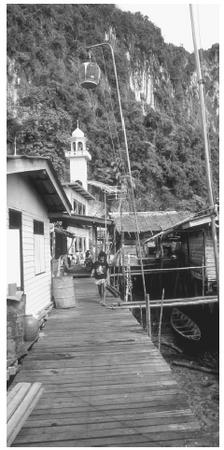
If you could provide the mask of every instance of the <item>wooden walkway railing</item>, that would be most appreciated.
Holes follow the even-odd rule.
[[[130,312],[124,309],[114,309],[101,306],[98,302],[96,287],[91,279],[75,280],[77,303],[76,307],[71,309],[53,309],[39,340],[25,358],[20,371],[13,382],[41,382],[44,390],[43,394],[15,440],[12,446],[34,447],[129,446],[168,447],[199,446],[201,435],[199,424],[188,405],[184,394],[179,387],[170,368]],[[106,300],[111,303],[114,299],[107,293],[111,297]]]

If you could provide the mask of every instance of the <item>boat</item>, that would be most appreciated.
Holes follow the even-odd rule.
[[[199,341],[201,338],[201,331],[197,324],[189,317],[184,313],[177,308],[173,308],[171,313],[170,322],[173,329],[176,333],[187,341],[194,341],[192,342]]]

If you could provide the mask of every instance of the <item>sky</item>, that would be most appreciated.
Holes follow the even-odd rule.
[[[178,46],[183,45],[184,48],[191,53],[193,52],[193,43],[190,18],[189,4],[180,2],[173,4],[165,3],[161,4],[157,4],[144,1],[137,2],[122,0],[115,5],[124,11],[136,12],[140,11],[144,15],[148,16],[149,20],[161,29],[162,35],[166,43],[172,43]],[[219,42],[219,28],[220,4],[216,3],[214,4],[210,2],[210,4],[193,4],[195,27],[197,31],[197,35],[198,47],[206,49],[210,48],[215,43]]]

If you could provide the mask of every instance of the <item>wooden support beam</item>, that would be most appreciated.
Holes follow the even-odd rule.
[[[144,268],[144,273],[147,274],[159,273],[168,272],[184,271],[195,270],[202,270],[202,269],[214,267],[215,266],[211,265],[207,266],[204,265],[200,266],[194,266],[182,267],[162,268],[148,269]],[[136,270],[131,270],[130,274],[133,276],[141,275],[141,271],[138,269],[134,269]],[[116,276],[122,276],[123,274],[118,272],[117,274],[116,272]],[[115,276],[114,274],[110,274],[111,277]],[[126,268],[124,272],[126,273]]]
[[[217,303],[218,301],[218,296],[206,296],[202,297],[203,296],[199,297],[178,298],[172,299],[164,299],[163,304],[164,307],[180,306],[193,305],[204,304]],[[143,301],[136,301],[124,303],[117,307],[123,308],[127,308],[129,309],[136,308],[146,308],[145,302]],[[150,300],[150,308],[160,307],[161,303],[161,299],[158,299],[154,300]]]

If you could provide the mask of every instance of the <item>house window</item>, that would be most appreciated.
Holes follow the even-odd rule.
[[[23,289],[23,277],[22,254],[22,213],[15,210],[9,209],[9,226],[7,238],[7,283],[16,283],[18,289]]]
[[[79,215],[85,215],[86,213],[86,206],[82,203],[81,203],[76,200],[74,200],[72,201],[73,205],[73,209],[74,213],[78,214]]]
[[[45,272],[45,260],[44,239],[44,223],[36,220],[34,220],[33,223],[34,243],[34,265],[35,275],[41,274],[41,273]]]

